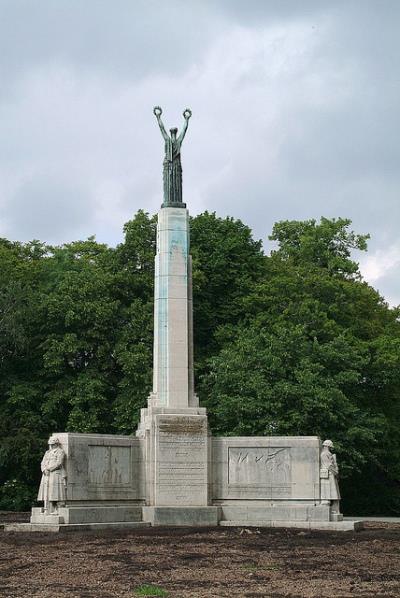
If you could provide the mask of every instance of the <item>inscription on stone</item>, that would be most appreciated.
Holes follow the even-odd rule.
[[[88,480],[90,485],[101,486],[120,486],[129,485],[131,481],[131,449],[129,446],[125,447],[117,446],[105,446],[89,445],[88,448],[89,457],[88,462]]]
[[[251,490],[252,487],[268,487],[272,489],[274,495],[278,494],[284,496],[290,493],[291,475],[291,468],[290,449],[286,447],[253,447],[245,448],[229,447],[228,452],[228,484],[235,486],[246,486]]]
[[[207,503],[207,427],[206,418],[202,416],[159,416],[156,438],[156,504],[165,506],[184,505],[188,506],[195,505],[200,506]]]

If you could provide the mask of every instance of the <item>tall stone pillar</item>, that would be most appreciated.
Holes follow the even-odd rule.
[[[189,218],[187,208],[183,206],[162,207],[158,215],[157,238],[157,251],[155,259],[154,336],[153,390],[148,400],[148,407],[142,410],[137,435],[144,440],[144,452],[146,479],[146,505],[143,509],[143,518],[155,525],[218,525],[218,507],[210,506],[210,451],[211,447],[206,410],[200,407],[194,390],[193,351],[192,279],[189,234]]]
[[[158,215],[157,240],[157,254],[155,260],[154,350],[153,391],[151,398],[153,406],[183,409],[190,407],[198,407],[198,400],[194,392],[193,359],[192,289],[191,280],[191,258],[189,254],[189,222],[188,211],[183,207],[166,207],[161,209]]]

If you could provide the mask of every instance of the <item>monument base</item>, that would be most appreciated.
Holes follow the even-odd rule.
[[[4,532],[32,532],[53,533],[57,533],[83,531],[107,530],[120,529],[129,529],[149,527],[150,523],[139,521],[130,522],[126,521],[121,522],[99,523],[64,524],[38,523],[12,523],[4,525]]]
[[[329,522],[333,521],[329,506],[322,505],[309,502],[304,504],[289,503],[289,501],[281,501],[285,504],[263,504],[264,501],[231,501],[220,504],[221,512],[221,523],[232,521],[240,521],[247,525],[251,525],[254,521],[259,522],[264,521],[267,523],[271,521],[282,522]]]
[[[64,524],[87,524],[135,522],[142,522],[142,506],[122,505],[115,504],[113,505],[84,505],[59,507],[57,514],[48,514],[39,507],[32,508],[30,523],[35,524],[57,525]]]
[[[261,521],[253,520],[240,521],[230,520],[228,521],[220,521],[219,525],[225,527],[254,527],[261,528],[265,527],[284,528],[294,528],[312,530],[343,531],[359,531],[364,528],[364,521],[359,521],[298,521],[272,520],[268,521],[264,520]]]
[[[214,506],[192,507],[163,507],[158,506],[154,507],[143,507],[143,520],[154,526],[193,527],[201,527],[218,526],[219,522],[219,508]]]
[[[251,527],[262,528],[268,527],[279,528],[291,528],[309,530],[342,531],[361,531],[364,527],[364,522],[360,520],[328,521],[296,521],[274,520],[222,520],[218,522],[218,509],[214,507],[184,508],[171,507],[145,507],[143,515],[145,521],[76,524],[28,523],[9,523],[4,525],[4,532],[26,532],[59,533],[86,531],[143,528],[153,526],[176,527],[213,527],[218,525],[222,527],[238,527],[247,528]]]

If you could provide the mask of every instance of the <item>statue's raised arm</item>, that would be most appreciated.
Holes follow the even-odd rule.
[[[169,139],[169,135],[167,133],[163,123],[161,119],[162,110],[161,107],[157,106],[153,108],[153,112],[157,119],[160,130],[164,140],[168,140]]]
[[[181,132],[178,138],[179,143],[181,144],[185,136],[188,126],[188,122],[190,118],[192,115],[192,113],[190,109],[186,108],[183,113],[184,119],[184,124]]]

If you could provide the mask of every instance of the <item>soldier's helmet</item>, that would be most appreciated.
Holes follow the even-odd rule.
[[[54,436],[51,436],[49,439],[48,444],[50,445],[57,444],[55,445],[60,445],[60,441],[59,441],[58,437]]]
[[[334,446],[332,441],[330,440],[326,440],[323,442],[323,446],[331,448],[333,448],[333,446]]]

